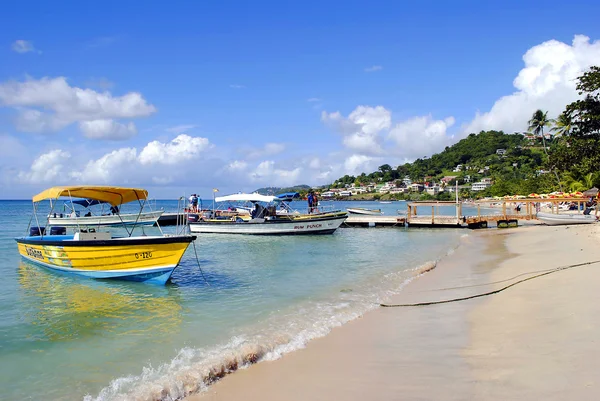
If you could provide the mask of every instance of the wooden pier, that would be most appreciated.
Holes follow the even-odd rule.
[[[357,215],[349,214],[349,216],[346,220],[340,227],[400,227],[405,228],[406,219],[404,216],[398,215],[394,216],[376,215]]]

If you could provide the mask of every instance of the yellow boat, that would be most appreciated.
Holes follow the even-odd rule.
[[[46,234],[46,227],[41,227],[39,221],[37,226],[29,226],[29,236],[16,238],[19,251],[23,258],[48,268],[62,272],[100,279],[113,278],[164,284],[168,281],[190,243],[197,238],[191,235],[174,235],[132,236],[133,230],[126,229],[129,236],[114,236],[108,231],[102,232],[87,228],[77,229],[74,234],[66,234],[66,227],[50,226],[49,234]],[[98,186],[66,186],[50,188],[33,197],[35,221],[37,206],[41,201],[58,199],[62,197],[77,198],[87,198],[109,203],[114,206],[138,200],[141,206],[140,213],[148,194],[146,190],[133,188]]]

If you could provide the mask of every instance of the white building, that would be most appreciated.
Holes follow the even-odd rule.
[[[427,194],[435,196],[436,195],[440,192],[441,192],[440,187],[437,185],[429,187],[426,188],[426,190]]]
[[[482,182],[484,181],[481,182],[473,183],[471,189],[473,191],[482,191],[492,186],[491,182]]]
[[[413,192],[422,192],[424,189],[424,184],[414,183],[410,185],[410,190]]]
[[[396,188],[396,186],[394,182],[386,182],[379,190],[378,192],[381,193],[387,193]]]

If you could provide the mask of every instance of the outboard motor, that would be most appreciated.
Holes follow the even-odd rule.
[[[66,227],[62,226],[52,226],[50,229],[50,235],[66,235]]]
[[[30,230],[29,235],[32,236],[40,236],[45,235],[45,227],[30,227]]]
[[[200,219],[199,218],[198,214],[188,214],[188,222],[196,222]]]

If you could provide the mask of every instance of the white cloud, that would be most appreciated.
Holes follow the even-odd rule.
[[[344,136],[343,143],[347,148],[360,153],[374,155],[381,154],[383,151],[381,144],[380,132],[389,128],[391,124],[391,113],[382,106],[371,107],[369,106],[358,106],[355,110],[350,113],[346,119],[338,112],[328,113],[323,111],[321,117],[322,121],[340,132]]]
[[[23,181],[31,183],[56,182],[60,182],[62,178],[66,178],[65,171],[65,167],[68,163],[68,160],[71,156],[69,152],[58,149],[47,152],[42,155],[33,162],[29,172],[19,172],[18,177],[19,181]]]
[[[109,183],[118,177],[125,178],[130,177],[135,168],[137,159],[137,150],[134,148],[120,148],[105,155],[96,160],[89,161],[85,167],[81,172],[74,172],[72,176],[81,182],[104,183]]]
[[[248,163],[244,161],[235,160],[233,161],[227,165],[227,169],[231,171],[244,171],[248,167]]]
[[[134,123],[130,122],[127,124],[122,124],[108,118],[107,120],[99,120],[83,121],[79,123],[80,129],[87,138],[94,139],[124,140],[133,137],[138,133]]]
[[[31,41],[21,40],[16,40],[16,41],[12,43],[11,47],[13,51],[17,52],[22,54],[30,52],[36,52],[41,53],[40,51],[36,50]]]
[[[186,132],[197,127],[197,125],[191,124],[184,124],[175,126],[167,128],[166,127],[166,131],[172,133],[177,134],[181,134]]]
[[[307,99],[307,102],[320,102],[321,100],[321,99],[316,97],[312,97],[312,98]]]
[[[382,70],[384,68],[380,65],[374,65],[369,67],[368,67],[364,69],[366,73],[367,72],[374,72]]]
[[[265,157],[272,156],[282,153],[286,148],[285,144],[279,143],[266,143],[263,147],[258,149],[249,147],[243,148],[239,151],[248,159],[256,159]]]
[[[156,141],[150,142],[140,151],[132,147],[119,148],[109,152],[96,159],[89,160],[88,155],[80,155],[76,158],[71,156],[70,152],[58,149],[43,154],[33,161],[29,171],[21,171],[17,176],[23,183],[50,183],[54,185],[70,183],[90,183],[136,185],[146,185],[150,184],[163,185],[176,181],[183,182],[188,180],[191,172],[197,167],[201,171],[217,171],[214,167],[203,169],[202,167],[209,159],[205,151],[212,146],[206,138],[181,135],[166,144]],[[194,182],[204,177],[212,178],[212,174],[204,174],[200,176],[194,175]],[[165,169],[165,164],[173,167]]]
[[[363,172],[368,172],[372,171],[373,158],[368,156],[355,154],[350,156],[345,160],[344,165],[344,170],[345,174],[357,175]]]
[[[156,140],[148,143],[140,153],[139,158],[140,163],[145,164],[167,164],[171,165],[180,163],[182,161],[194,159],[211,146],[207,138],[197,137],[191,137],[182,133],[169,143],[162,143]]]
[[[493,129],[509,132],[521,132],[526,130],[528,121],[535,110],[540,109],[547,111],[550,117],[555,117],[563,111],[566,105],[579,97],[575,89],[576,78],[592,65],[600,65],[600,41],[591,42],[587,36],[576,35],[571,45],[554,40],[547,41],[531,48],[523,56],[524,66],[513,82],[516,91],[497,100],[489,112],[478,113],[474,119],[463,127],[463,134]]]
[[[31,132],[57,131],[75,122],[82,122],[98,120],[130,119],[148,116],[154,113],[157,109],[152,105],[147,103],[140,93],[131,92],[119,97],[114,97],[107,91],[102,93],[89,89],[84,89],[70,86],[64,77],[51,78],[45,77],[38,80],[28,79],[23,82],[13,81],[5,82],[0,84],[0,106],[11,107],[15,108],[19,113],[16,123],[17,128],[22,131]]]
[[[397,150],[396,155],[404,158],[411,159],[427,156],[440,151],[452,141],[452,137],[447,136],[447,129],[455,124],[455,120],[452,116],[442,120],[434,120],[431,115],[427,116],[422,116],[414,117],[396,124],[388,133],[388,138],[394,141],[397,146]]]
[[[282,186],[286,186],[295,185],[298,181],[301,171],[300,167],[290,170],[277,167],[274,161],[267,160],[260,163],[258,165],[250,175],[251,181],[261,183],[269,183],[269,185]]]
[[[242,89],[246,87],[244,85],[236,84],[230,84],[229,87],[233,89]]]

